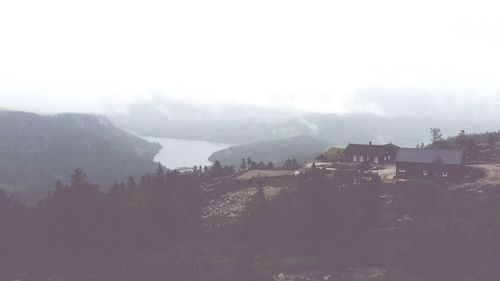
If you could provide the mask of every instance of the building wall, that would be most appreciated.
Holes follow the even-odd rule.
[[[384,156],[376,155],[356,154],[347,154],[347,157],[348,161],[355,162],[368,162],[376,164],[392,162],[394,158],[389,155]]]
[[[435,179],[442,179],[452,181],[456,181],[462,179],[464,175],[465,167],[462,165],[442,165],[430,164],[416,163],[400,162],[396,162],[396,177],[400,179],[408,179],[415,178],[432,180]]]

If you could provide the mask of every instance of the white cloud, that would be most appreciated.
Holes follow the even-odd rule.
[[[311,110],[343,112],[352,110],[345,105],[353,94],[371,89],[406,90],[430,93],[470,93],[493,96],[500,90],[500,19],[497,15],[500,5],[492,1],[369,1],[130,1],[9,0],[0,2],[0,106],[41,111],[102,111],[127,104],[154,91],[170,96],[188,98],[210,102],[217,101],[286,106]]]

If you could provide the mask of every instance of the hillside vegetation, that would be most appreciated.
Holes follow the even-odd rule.
[[[131,177],[126,183],[116,183],[109,191],[103,191],[87,180],[84,171],[76,170],[68,183],[57,185],[51,194],[29,209],[9,198],[0,190],[0,280],[41,281],[65,280],[132,281],[194,280],[205,281],[289,281],[296,280],[323,281],[328,280],[351,281],[412,281],[419,280],[452,281],[492,281],[500,274],[498,267],[500,224],[498,219],[499,187],[490,186],[476,192],[420,181],[411,181],[399,184],[384,184],[377,175],[353,170],[339,170],[331,173],[313,169],[299,176],[270,179],[256,178],[246,181],[235,181],[228,177],[212,178],[212,171],[180,174],[176,171],[164,171],[160,166],[154,174],[141,177],[138,181]]]
[[[109,186],[117,179],[125,179],[130,175],[140,175],[150,171],[154,168],[153,158],[160,148],[158,144],[151,143],[117,128],[105,117],[81,114],[65,114],[45,116],[24,112],[0,111],[0,186],[16,193],[19,197],[27,200],[35,198],[43,194],[59,180],[63,180],[76,168],[82,168],[90,173],[89,179],[103,186]]]
[[[250,156],[254,161],[271,162],[277,165],[283,165],[287,159],[295,158],[299,164],[305,162],[303,161],[314,159],[315,157],[323,152],[326,146],[324,143],[313,137],[307,136],[298,136],[279,140],[260,142],[245,145],[233,146],[213,153],[209,158],[210,162],[217,160],[226,165],[232,165],[236,167],[240,165],[242,159]]]
[[[412,117],[404,114],[397,117],[392,114],[385,116],[355,113],[351,114],[337,114],[321,113],[313,114],[281,109],[237,105],[225,106],[211,106],[200,103],[186,103],[170,100],[160,100],[153,103],[141,103],[133,104],[126,113],[109,115],[115,124],[129,131],[136,132],[144,136],[149,136],[211,141],[239,145],[265,141],[276,140],[302,135],[309,135],[325,141],[330,145],[345,146],[349,143],[366,143],[371,140],[375,144],[393,143],[400,146],[408,146],[413,147],[415,144],[428,141],[428,128],[438,126],[442,129],[445,135],[452,135],[462,129],[468,132],[486,131],[496,129],[495,122],[485,122],[484,118],[474,119],[465,119],[460,116],[447,120],[444,115],[440,117],[431,117],[425,114],[415,115],[428,117]],[[395,107],[386,113],[391,113],[401,108]]]

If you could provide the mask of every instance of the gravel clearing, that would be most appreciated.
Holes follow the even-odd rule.
[[[245,209],[246,205],[250,202],[257,192],[257,188],[253,187],[237,190],[224,194],[218,198],[211,201],[209,205],[203,209],[203,216],[205,220],[216,219],[223,219],[231,221],[231,219],[236,219],[241,213]],[[271,198],[279,194],[283,190],[288,187],[279,187],[269,186],[264,188],[264,193],[267,198]]]
[[[296,171],[294,170],[251,170],[235,178],[237,180],[249,180],[255,178],[264,178],[273,177],[290,176],[294,176]]]

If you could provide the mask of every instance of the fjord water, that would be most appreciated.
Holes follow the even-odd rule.
[[[211,164],[208,158],[213,152],[229,147],[230,144],[219,143],[206,141],[188,140],[168,138],[150,137],[144,137],[144,139],[161,144],[162,148],[156,156],[154,160],[171,169],[182,168],[187,167],[191,168],[195,165],[209,165]]]

